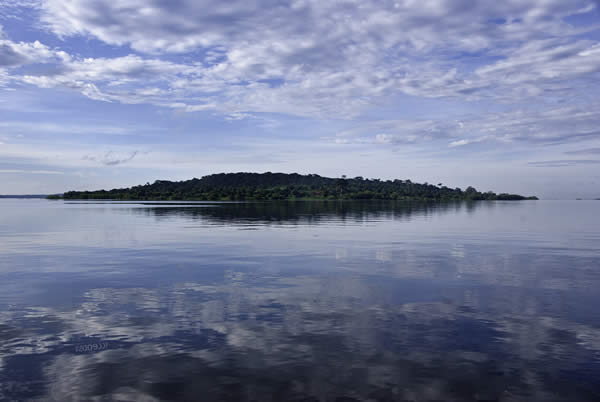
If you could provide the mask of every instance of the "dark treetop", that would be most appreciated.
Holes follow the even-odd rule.
[[[304,175],[266,172],[268,173],[227,173],[215,174],[180,182],[158,180],[153,183],[120,189],[92,191],[72,191],[64,193],[63,199],[103,199],[126,200],[272,200],[295,199],[374,199],[397,200],[520,200],[537,198],[511,194],[497,194],[493,192],[480,192],[470,186],[466,190],[448,188],[440,183],[438,185],[413,183],[409,180],[394,180],[366,179],[361,177],[349,178],[329,178],[314,174]],[[48,198],[62,198],[57,195]]]

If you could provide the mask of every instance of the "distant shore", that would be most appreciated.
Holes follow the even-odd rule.
[[[0,199],[42,199],[51,197],[51,195],[43,194],[44,195],[38,194],[26,194],[24,195],[0,195]]]

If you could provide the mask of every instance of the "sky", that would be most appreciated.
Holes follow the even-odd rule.
[[[390,179],[407,179],[464,188],[471,185],[481,191],[512,192],[552,199],[600,196],[600,0],[375,0],[371,1],[325,0],[0,0],[0,194],[44,194],[131,186],[160,180],[183,180],[221,172],[279,172]]]

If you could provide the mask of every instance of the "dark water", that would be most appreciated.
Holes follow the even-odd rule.
[[[600,201],[479,202],[470,204],[310,203],[254,203],[248,204],[66,203],[41,200],[0,200],[0,400],[33,400],[348,401],[448,400],[555,401],[600,401]]]

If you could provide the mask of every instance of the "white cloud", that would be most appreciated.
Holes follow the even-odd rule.
[[[4,87],[9,81],[9,77],[8,73],[5,69],[1,68],[0,69],[0,88]]]
[[[471,143],[472,141],[464,139],[462,139],[460,140],[452,141],[449,145],[450,147],[454,147],[463,146]]]
[[[58,50],[51,49],[38,41],[30,43],[22,42],[16,43],[6,39],[0,39],[0,66],[11,67],[35,63],[47,63],[51,62],[60,63],[65,63],[70,61],[70,57],[66,52]]]

